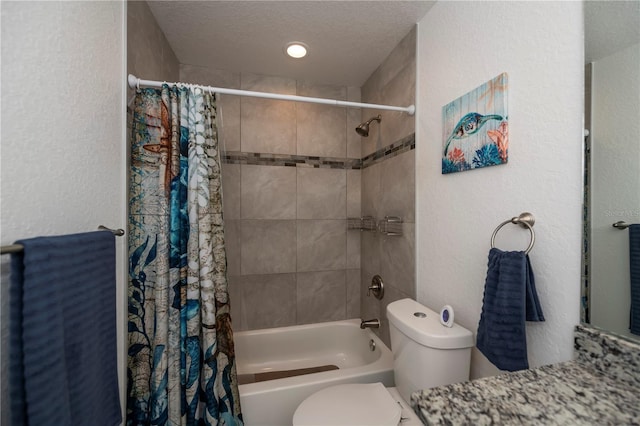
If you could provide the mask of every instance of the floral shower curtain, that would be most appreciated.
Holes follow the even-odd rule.
[[[198,88],[164,86],[161,90],[143,88],[136,96],[133,115],[131,149],[129,238],[129,277],[127,425],[242,425],[228,297],[221,197],[221,165],[217,137],[215,99]]]

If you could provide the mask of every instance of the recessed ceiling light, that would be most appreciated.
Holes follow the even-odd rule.
[[[304,43],[298,42],[290,42],[285,46],[285,50],[288,56],[298,59],[306,56],[308,47]]]

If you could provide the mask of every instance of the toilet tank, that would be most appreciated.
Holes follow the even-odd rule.
[[[411,393],[418,390],[469,380],[471,349],[474,344],[472,332],[456,324],[451,327],[447,327],[441,324],[439,314],[409,298],[390,303],[387,307],[387,314],[390,329],[391,347],[393,355],[395,384],[402,398],[409,403]]]

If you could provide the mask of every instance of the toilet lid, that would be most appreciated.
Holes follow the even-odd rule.
[[[293,425],[300,426],[323,425],[323,426],[336,425],[398,426],[401,416],[401,407],[380,382],[372,384],[348,384],[332,386],[315,393],[303,401],[298,407],[294,414]]]

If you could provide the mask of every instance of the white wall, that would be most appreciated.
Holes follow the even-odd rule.
[[[95,230],[99,224],[126,229],[125,198],[124,97],[124,4],[118,1],[108,2],[6,2],[2,3],[2,64],[1,227],[1,244],[9,244],[20,238],[81,232]],[[125,238],[119,238],[117,245],[119,259],[118,272],[118,320],[119,342],[124,343],[125,303],[124,260]],[[6,299],[8,256],[2,258],[3,337],[6,329]],[[2,424],[8,424],[5,393],[3,388]],[[126,384],[121,370],[120,375],[121,394]],[[6,365],[3,361],[2,383],[6,383]],[[124,366],[124,352],[120,350],[119,366]]]
[[[579,321],[582,176],[581,172],[583,99],[583,16],[581,2],[443,2],[436,4],[419,23],[416,156],[417,256],[417,300],[437,311],[446,303],[454,307],[456,321],[476,333],[480,314],[491,234],[499,223],[527,210],[535,215],[536,244],[530,255],[546,322],[527,324],[529,362],[532,367],[572,359],[573,329]],[[509,162],[505,165],[447,175],[441,175],[442,126],[441,107],[505,71],[509,74],[509,113],[510,135]],[[528,232],[511,224],[502,229],[496,241],[498,248],[521,250],[528,244]],[[494,374],[498,371],[475,348],[472,360],[472,378]]]
[[[640,109],[640,43],[632,46],[593,63],[592,93],[591,164],[591,270],[591,324],[631,337],[629,330],[630,291],[629,240],[628,231],[619,231],[612,228],[612,223],[623,220],[629,223],[640,223],[640,146],[638,142]]]

